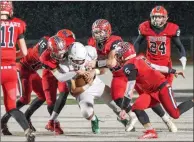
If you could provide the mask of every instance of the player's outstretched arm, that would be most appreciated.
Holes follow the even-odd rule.
[[[150,66],[156,70],[160,71],[162,73],[174,74],[177,79],[178,75],[181,75],[184,79],[185,77],[183,71],[176,71],[175,69],[166,67],[167,66],[161,66],[154,64],[151,63],[150,65],[152,65]]]

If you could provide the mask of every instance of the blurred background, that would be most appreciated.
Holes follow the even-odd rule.
[[[106,2],[100,1],[96,2],[92,1],[79,2],[55,1],[56,2],[46,1],[37,2],[29,1],[17,1],[13,2],[14,6],[14,15],[24,20],[27,24],[26,40],[29,48],[30,47],[37,42],[36,41],[45,35],[53,35],[59,30],[65,28],[72,30],[75,33],[77,40],[85,44],[86,44],[89,36],[91,36],[91,27],[93,23],[96,19],[102,18],[106,19],[112,24],[113,34],[122,36],[124,40],[134,42],[138,34],[138,25],[145,20],[149,20],[149,16],[151,9],[157,5],[161,5],[165,7],[169,13],[169,21],[173,22],[179,25],[181,30],[181,40],[183,43],[187,52],[187,57],[192,64],[193,62],[194,30],[194,2],[183,1],[173,2],[167,2],[169,1],[161,2],[128,1],[118,2],[112,1]],[[178,61],[179,55],[177,50],[172,44],[172,56],[173,60]],[[143,50],[143,46],[146,46],[145,43],[141,45]]]

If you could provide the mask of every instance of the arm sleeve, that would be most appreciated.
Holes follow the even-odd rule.
[[[145,39],[143,35],[140,34],[137,38],[134,43],[135,50],[138,55],[139,52],[139,47],[143,40]]]
[[[168,68],[167,66],[160,66],[155,64],[151,64],[151,67],[155,69],[156,70],[160,71],[162,73],[175,74],[176,72],[176,70],[172,68]]]
[[[179,51],[180,55],[180,57],[184,57],[182,56],[186,57],[186,54],[185,49],[182,43],[181,42],[181,41],[179,36],[175,36],[171,38],[173,39],[172,40],[174,44],[175,44]]]
[[[137,70],[137,68],[136,70],[134,64],[129,64],[125,66],[124,67],[124,72],[126,76],[128,79],[127,86],[125,91],[124,96],[131,99],[133,94],[133,90],[136,82]]]

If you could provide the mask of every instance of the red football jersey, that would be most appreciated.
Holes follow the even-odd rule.
[[[6,65],[15,64],[16,60],[16,44],[18,39],[23,38],[24,38],[24,34],[26,30],[26,26],[25,22],[18,18],[11,18],[13,19],[5,20],[1,20],[1,54],[1,60],[2,64],[8,64]]]
[[[131,59],[126,62],[123,69],[124,72],[127,76],[130,75],[131,70],[137,69],[136,81],[136,85],[142,90],[144,90],[144,92],[149,93],[153,92],[158,91],[158,87],[164,82],[166,81],[165,76],[158,71],[154,69],[150,66],[150,62],[143,56],[142,55]],[[132,69],[131,66],[131,65],[134,65]]]
[[[21,63],[30,69],[35,71],[41,68],[42,68],[42,66],[44,63],[40,60],[41,56],[45,56],[45,52],[48,52],[47,49],[47,44],[49,37],[45,36],[44,37],[40,39],[38,43],[33,47],[28,49],[28,53],[27,56],[23,57],[20,61],[20,63]],[[49,51],[49,56],[50,56],[50,52]]]
[[[102,60],[107,59],[109,54],[111,51],[112,50],[115,48],[117,43],[122,41],[122,38],[119,36],[111,35],[107,41],[105,43],[101,44],[97,44],[94,38],[90,37],[92,38],[89,38],[88,43],[88,45],[90,45],[96,48],[98,56],[98,60]],[[115,67],[111,69],[110,69],[113,73],[113,75],[117,73],[115,72],[121,69],[121,67],[119,66],[117,66]]]
[[[141,23],[139,27],[139,30],[140,34],[146,37],[147,45],[147,51],[146,55],[149,60],[154,63],[161,65],[167,66],[170,60],[171,52],[171,38],[174,36],[179,36],[180,33],[178,25],[168,22],[164,30],[159,33],[156,33],[151,27],[151,25],[149,21],[144,21],[146,22]]]

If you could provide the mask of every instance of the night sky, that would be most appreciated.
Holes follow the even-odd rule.
[[[19,17],[24,20],[27,24],[27,28],[26,39],[38,39],[46,34],[50,34],[51,35],[57,32],[57,30],[64,28],[69,28],[75,33],[77,38],[87,37],[91,35],[91,26],[94,21],[99,18],[104,18],[108,20],[112,25],[113,30],[117,35],[128,36],[135,36],[138,34],[137,29],[139,24],[145,20],[149,19],[149,15],[152,8],[157,5],[163,5],[168,10],[169,14],[169,21],[177,23],[180,27],[182,35],[190,35],[194,34],[193,22],[194,18],[194,2],[131,2],[126,2],[128,1],[120,2],[82,2],[71,2],[61,1],[55,2],[47,1],[49,2],[41,1],[42,2],[24,1],[18,2],[14,2],[14,12],[15,16]]]

